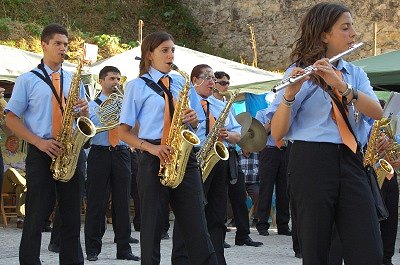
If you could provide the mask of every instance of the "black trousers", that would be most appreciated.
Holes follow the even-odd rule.
[[[50,245],[51,244],[59,246],[60,245],[61,237],[60,238],[61,232],[61,227],[62,221],[60,217],[60,213],[58,205],[57,206],[55,210],[55,213],[53,221],[53,225],[51,233],[50,241]],[[82,152],[81,156],[83,161],[76,166],[79,167],[79,172],[83,172],[83,174],[79,174],[80,179],[81,195],[80,197],[81,199],[80,205],[81,204],[84,196],[85,192],[84,186],[85,188],[86,168],[86,153]]]
[[[102,240],[104,233],[104,220],[109,198],[109,194],[107,191],[108,186],[111,193],[112,203],[112,210],[115,214],[113,221],[113,225],[117,247],[117,255],[125,255],[132,252],[129,243],[131,229],[129,211],[130,188],[131,180],[131,158],[129,149],[125,149],[112,151],[92,146],[88,156],[87,167],[87,183],[86,187],[87,205],[85,223],[85,245],[87,254],[98,254],[101,252]]]
[[[258,208],[256,216],[258,218],[257,229],[268,229],[270,225],[269,225],[268,220],[270,215],[273,191],[275,185],[276,199],[276,219],[278,231],[281,230],[287,230],[290,217],[289,210],[289,201],[287,193],[287,161],[286,150],[280,150],[279,148],[267,146],[260,152],[259,161],[259,166],[260,186]]]
[[[301,248],[299,242],[298,234],[297,221],[297,214],[295,208],[293,207],[294,203],[292,197],[290,197],[290,193],[288,192],[287,193],[289,198],[289,202],[292,227],[292,237],[293,249],[295,253],[301,253]],[[290,149],[292,144],[289,140],[286,150],[286,160],[288,164],[290,157]],[[289,192],[290,188],[290,183],[288,179],[288,190]]]
[[[55,181],[50,170],[51,159],[48,155],[32,145],[28,145],[28,151],[26,161],[26,177],[27,183],[26,212],[19,253],[20,264],[26,265],[29,264],[41,264],[40,257],[41,236],[43,224],[48,208],[47,201],[56,187],[59,200],[59,206],[60,216],[63,221],[60,235],[61,239],[59,259],[61,264],[83,264],[83,256],[80,241],[80,192],[81,188],[79,178],[82,173],[79,166],[83,161],[83,151],[81,152],[75,174],[68,182]]]
[[[210,173],[204,184],[205,192],[207,199],[207,203],[205,209],[208,230],[210,234],[212,243],[214,247],[219,265],[227,264],[224,255],[224,242],[226,231],[225,223],[227,207],[228,174],[229,170],[228,161],[224,161],[220,160],[214,167]]]
[[[133,224],[134,228],[136,231],[140,231],[141,220],[140,213],[140,201],[138,189],[137,184],[138,164],[138,155],[136,150],[134,150],[131,154],[131,198],[133,199],[134,203],[134,213]]]
[[[398,185],[397,174],[395,174],[391,180],[385,179],[383,183],[382,189],[382,196],[384,200],[389,213],[389,217],[385,220],[380,222],[380,227],[383,244],[383,264],[390,261],[394,254],[395,248],[395,243],[397,234],[398,224],[398,217],[399,195],[399,189]]]
[[[288,169],[290,188],[290,195],[293,199],[297,220],[299,237],[303,258],[303,264],[328,264],[328,254],[331,241],[333,223],[335,223],[340,238],[343,245],[343,256],[347,264],[382,264],[382,242],[379,231],[378,221],[372,196],[364,169],[361,161],[361,157],[355,154],[345,146],[336,144],[295,141],[291,148]]]
[[[195,157],[193,151],[190,157],[182,183],[174,189],[162,185],[158,176],[159,166],[159,158],[147,152],[141,152],[139,155],[138,186],[141,206],[141,231],[140,235],[141,247],[141,263],[147,265],[160,264],[160,249],[161,233],[164,222],[162,218],[162,213],[168,205],[164,202],[169,202],[175,215],[175,224],[174,229],[178,229],[182,235],[183,241],[183,248],[188,252],[188,259],[191,265],[202,264],[217,264],[215,255],[207,228],[204,210],[204,195],[200,176]],[[175,262],[172,255],[172,264],[178,264],[179,256]]]
[[[250,231],[249,219],[248,215],[248,211],[246,203],[247,197],[243,171],[239,170],[238,171],[237,183],[233,184],[228,183],[228,194],[232,208],[234,219],[235,221],[235,225],[237,229],[235,238],[238,240],[243,240],[249,237]]]

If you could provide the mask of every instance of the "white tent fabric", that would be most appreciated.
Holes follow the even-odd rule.
[[[14,82],[17,77],[23,73],[31,70],[39,64],[43,56],[42,55],[7,46],[0,45],[0,80],[5,80]],[[69,71],[75,71],[76,65],[67,62],[63,63],[63,68]]]
[[[214,71],[225,71],[231,76],[231,86],[236,86],[269,81],[283,78],[281,74],[270,72],[246,65],[222,58],[175,45],[175,56],[174,62],[178,67],[189,75],[193,67],[199,64],[207,64],[211,66]],[[135,60],[135,57],[140,57],[141,53],[140,46],[99,62],[92,65],[90,72],[94,75],[97,75],[103,67],[109,65],[117,67],[121,72],[121,74],[127,76],[127,80],[131,80],[139,76],[139,60]]]

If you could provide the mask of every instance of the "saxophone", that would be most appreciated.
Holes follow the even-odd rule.
[[[75,116],[76,116],[73,107],[76,102],[79,98],[80,84],[81,73],[83,65],[83,60],[80,60],[78,64],[77,69],[73,76],[65,108],[65,111],[62,118],[62,123],[60,131],[56,138],[57,141],[60,142],[63,147],[62,154],[53,160],[50,166],[50,168],[53,173],[53,179],[65,182],[69,181],[74,175],[80,151],[85,142],[95,135],[96,130],[94,125],[89,118],[82,116],[77,119],[75,129],[73,128]]]
[[[238,94],[239,90],[235,90],[231,95],[220,115],[214,124],[203,144],[196,156],[199,163],[202,174],[202,178],[203,182],[205,182],[212,169],[219,160],[228,160],[229,156],[228,150],[222,142],[218,140],[219,130],[224,127],[225,122],[229,114],[232,105],[234,101]]]
[[[0,126],[4,125],[5,123],[5,118],[6,116],[4,112],[5,108],[6,108],[7,102],[4,98],[0,98]]]
[[[386,118],[384,118],[375,121],[372,128],[369,140],[366,151],[364,155],[364,166],[370,166],[374,169],[377,176],[377,181],[380,188],[382,187],[384,179],[394,174],[394,170],[392,166],[384,159],[380,158],[378,153],[376,149],[377,141],[381,133],[385,127],[390,126],[390,119]]]
[[[176,71],[185,78],[185,84],[178,97],[178,102],[176,103],[174,113],[172,118],[171,125],[165,144],[173,148],[172,157],[170,163],[162,165],[160,163],[159,175],[161,184],[168,187],[175,188],[182,182],[188,160],[193,146],[200,144],[200,140],[196,134],[186,129],[186,126],[183,122],[183,114],[185,110],[189,108],[189,99],[188,95],[190,88],[190,78],[186,73],[178,69],[177,65],[171,64],[171,69]]]

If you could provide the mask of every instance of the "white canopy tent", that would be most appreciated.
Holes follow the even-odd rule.
[[[0,80],[4,80],[14,82],[17,77],[23,73],[31,70],[39,64],[43,56],[42,55],[11,47],[2,45],[0,45]],[[69,71],[75,71],[76,65],[71,63],[65,62],[63,64],[63,68]]]
[[[273,80],[281,79],[283,75],[276,73],[270,72],[222,58],[175,45],[175,57],[174,62],[178,67],[189,75],[193,67],[199,64],[208,64],[216,71],[225,71],[230,75],[231,87],[239,86],[242,88],[242,92],[246,92],[246,87],[251,87],[252,82],[253,83],[267,82]],[[135,57],[140,57],[141,53],[140,46],[122,53],[107,59],[97,62],[93,64],[90,71],[93,75],[97,75],[103,67],[109,65],[117,67],[121,72],[122,75],[126,76],[128,81],[139,76],[139,60],[136,60]]]

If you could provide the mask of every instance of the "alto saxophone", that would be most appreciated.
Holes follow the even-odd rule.
[[[384,179],[389,176],[394,174],[394,170],[392,166],[384,159],[380,158],[378,153],[376,149],[377,141],[378,140],[383,128],[389,125],[391,119],[383,118],[375,121],[372,128],[366,151],[364,157],[364,166],[370,166],[374,169],[377,176],[377,181],[380,188],[382,187]]]
[[[5,118],[6,116],[4,112],[5,108],[6,108],[7,102],[4,98],[0,98],[0,126],[4,125],[5,123]]]
[[[203,182],[205,182],[210,173],[212,169],[219,160],[228,160],[229,156],[228,150],[222,142],[218,140],[219,130],[224,127],[225,122],[229,114],[232,105],[240,90],[235,90],[231,95],[229,99],[217,120],[215,122],[203,144],[196,156],[199,163],[202,174],[202,178]]]
[[[52,161],[50,168],[53,173],[53,179],[65,182],[69,181],[73,177],[81,149],[85,142],[95,135],[96,130],[94,125],[88,117],[81,116],[76,121],[76,129],[73,128],[76,113],[73,107],[79,98],[80,84],[81,73],[83,65],[83,60],[80,60],[78,64],[77,69],[73,76],[65,108],[65,111],[62,118],[62,122],[60,131],[56,138],[56,140],[63,146],[62,154]]]
[[[188,95],[190,88],[190,78],[186,73],[178,69],[177,65],[171,64],[171,69],[180,73],[185,79],[185,84],[178,97],[178,102],[176,103],[169,133],[166,139],[166,145],[167,145],[173,148],[172,157],[170,163],[161,165],[158,174],[161,184],[168,187],[175,188],[182,182],[191,150],[195,145],[199,145],[200,140],[196,134],[186,129],[186,126],[183,122],[183,115],[185,110],[189,108],[189,99]]]

